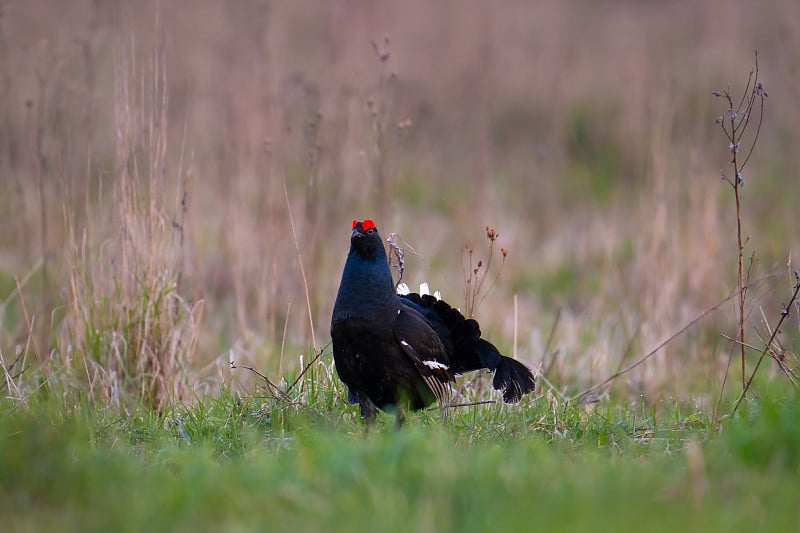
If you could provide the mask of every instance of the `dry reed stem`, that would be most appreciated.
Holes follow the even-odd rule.
[[[283,176],[283,188],[287,211],[294,244],[304,288],[310,332],[312,339],[312,346],[315,351],[317,346],[315,335],[313,316],[309,286],[305,271],[302,255],[297,237],[287,186],[285,176]]]

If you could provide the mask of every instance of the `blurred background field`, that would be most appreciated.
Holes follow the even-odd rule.
[[[121,404],[130,390],[156,405],[213,391],[233,379],[251,388],[252,374],[229,370],[229,360],[255,367],[276,380],[293,374],[329,341],[328,324],[354,218],[374,218],[384,237],[395,231],[416,253],[407,253],[405,280],[413,286],[427,280],[454,305],[464,305],[464,244],[486,262],[485,228],[494,227],[508,253],[500,278],[475,313],[486,335],[508,353],[541,370],[556,390],[570,394],[596,383],[639,357],[736,289],[736,214],[732,191],[719,174],[730,162],[729,144],[713,121],[728,108],[712,91],[727,88],[740,95],[758,49],[760,73],[769,93],[761,136],[745,175],[743,210],[746,259],[755,253],[752,280],[769,277],[750,291],[746,331],[753,340],[763,312],[773,323],[793,284],[789,260],[798,257],[800,136],[800,4],[791,0],[690,2],[576,1],[457,2],[171,1],[131,3],[33,0],[0,2],[0,351],[5,367],[32,375],[79,385],[91,398]],[[735,346],[719,334],[736,335],[736,311],[731,301],[690,328],[655,356],[614,383],[610,393],[651,403],[672,398],[706,408],[715,401]],[[800,339],[796,314],[784,325],[784,345],[796,355]]]

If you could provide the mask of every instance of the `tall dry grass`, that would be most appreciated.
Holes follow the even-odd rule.
[[[525,361],[549,369],[547,379],[560,389],[577,390],[600,381],[653,347],[722,299],[737,285],[730,201],[717,178],[730,153],[715,133],[713,89],[740,79],[757,47],[771,107],[746,189],[745,254],[758,250],[757,279],[783,266],[791,252],[797,257],[796,162],[800,32],[791,23],[800,14],[794,2],[612,3],[567,2],[505,3],[350,2],[344,6],[314,2],[156,2],[138,5],[74,1],[68,11],[58,2],[2,3],[0,23],[0,117],[0,296],[4,301],[0,345],[6,365],[21,348],[43,372],[67,367],[97,393],[114,398],[131,389],[157,406],[229,379],[228,355],[275,375],[325,343],[329,316],[347,246],[347,225],[353,217],[378,216],[382,232],[397,231],[419,254],[407,256],[406,281],[429,281],[455,302],[463,290],[459,256],[465,242],[478,243],[488,224],[500,232],[499,246],[509,249],[502,276],[476,316],[490,337]],[[620,392],[653,400],[670,395],[708,400],[727,372],[731,344],[718,334],[735,336],[736,311],[732,304],[706,318],[615,384]],[[748,330],[760,323],[759,308],[775,309],[786,290],[777,277],[752,289],[745,315]]]

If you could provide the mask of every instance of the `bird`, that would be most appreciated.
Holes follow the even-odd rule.
[[[451,384],[460,374],[484,368],[494,372],[493,388],[502,392],[505,403],[519,402],[523,396],[535,389],[535,376],[524,364],[501,354],[493,344],[482,338],[478,322],[471,318],[465,318],[459,310],[432,295],[412,293],[402,295],[397,293],[382,239],[372,219],[353,219],[350,237],[350,246],[332,313],[331,330],[334,363],[338,376],[348,389],[348,401],[360,405],[360,414],[368,426],[375,421],[378,410],[395,413],[398,427],[402,425],[406,409],[419,410],[438,402],[445,415],[452,396]]]

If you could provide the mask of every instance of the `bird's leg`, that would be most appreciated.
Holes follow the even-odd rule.
[[[375,422],[377,413],[377,408],[370,398],[363,394],[357,394],[358,402],[360,406],[360,410],[361,416],[367,426],[371,425]]]
[[[400,430],[405,420],[405,410],[398,406],[395,412],[395,426],[396,430]]]

